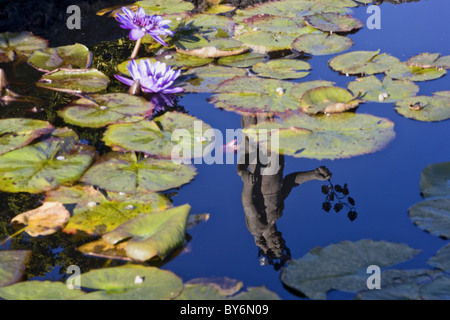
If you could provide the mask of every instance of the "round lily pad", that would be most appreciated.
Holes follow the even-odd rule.
[[[185,114],[174,112],[166,112],[164,115],[154,118],[153,121],[144,120],[139,122],[133,123],[112,125],[108,126],[103,138],[104,143],[114,149],[112,150],[130,150],[137,151],[167,159],[174,159],[172,153],[176,146],[182,147],[182,151],[189,149],[191,154],[182,154],[181,157],[186,157],[190,158],[195,156],[196,149],[198,146],[201,153],[205,144],[203,140],[203,135],[205,131],[211,128],[211,127],[195,117]],[[173,141],[172,137],[176,129],[183,133],[181,141]]]
[[[254,30],[252,31],[260,30],[266,32],[276,33],[291,34],[298,35],[304,33],[312,31],[304,22],[303,18],[299,17],[292,18],[276,16],[265,14],[253,16],[248,18],[243,21],[243,25],[245,25],[246,30]],[[246,32],[244,31],[238,31],[241,32]],[[303,31],[302,29],[306,27]]]
[[[300,35],[291,34],[287,34],[267,32],[260,30],[255,31],[247,32],[239,36],[237,39],[250,47],[254,52],[258,53],[263,54],[274,51],[286,50],[292,48],[292,42]]]
[[[19,118],[0,119],[0,155],[25,146],[40,136],[45,135],[53,131],[54,127],[48,122],[39,120]]]
[[[109,94],[94,94],[89,96],[89,98],[81,98],[72,102],[66,107],[58,111],[58,115],[62,117],[67,123],[83,127],[88,127],[99,128],[114,123],[124,122],[137,121],[138,116],[144,116],[148,114],[152,114],[154,108],[153,104],[142,97],[121,93],[111,93]]]
[[[153,257],[157,256],[163,259],[170,253],[182,244],[185,239],[185,234],[188,216],[190,211],[190,205],[184,205],[165,210],[144,215],[140,215],[123,223],[115,229],[102,236],[103,240],[112,244],[118,243],[122,241],[127,241],[125,250],[128,257],[140,261],[146,261]]]
[[[304,34],[293,41],[292,48],[297,51],[307,53],[313,55],[326,55],[338,53],[348,50],[353,44],[353,42],[350,38],[334,34],[319,33]]]
[[[83,176],[81,181],[87,184],[97,186],[108,191],[129,193],[152,192],[161,191],[176,188],[191,181],[196,174],[195,168],[190,165],[177,164],[170,160],[155,159],[143,157],[138,157],[134,152],[130,153],[122,153],[112,152],[103,156],[92,166],[88,170]]]
[[[431,199],[420,202],[412,206],[409,210],[409,215],[413,222],[420,228],[436,236],[447,239],[450,238],[450,198],[434,198],[436,199]]]
[[[114,267],[92,270],[81,275],[82,283],[82,287],[95,291],[82,297],[83,299],[94,300],[159,300],[172,299],[179,295],[183,288],[182,280],[172,272],[154,267],[135,265],[123,265],[125,266]]]
[[[77,290],[69,289],[65,283],[61,282],[31,280],[27,281],[21,282],[12,285],[0,288],[0,298],[8,300],[70,300],[78,298],[85,294],[82,290]]]
[[[34,51],[28,59],[28,63],[39,70],[47,72],[60,68],[73,68],[86,69],[90,67],[91,60],[92,56],[87,47],[78,43],[73,45],[63,46],[55,48],[48,48]]]
[[[0,190],[7,192],[23,192],[38,193],[56,188],[61,185],[66,185],[77,181],[84,172],[90,165],[93,159],[94,154],[91,147],[84,145],[67,143],[66,139],[54,138],[50,138],[43,141],[32,144],[5,154],[0,157],[0,169],[1,177]]]
[[[183,76],[184,80],[182,86],[185,92],[214,92],[219,84],[221,84],[223,81],[231,79],[237,76],[245,76],[247,72],[241,68],[231,67],[227,67],[211,65],[207,66],[189,69]]]
[[[222,35],[230,37],[233,33],[235,25],[235,22],[230,18],[223,16],[215,14],[205,13],[191,15],[185,22],[186,26],[190,26],[198,30],[202,34],[209,37],[218,37]]]
[[[293,289],[301,292],[311,299],[325,299],[327,292],[333,289],[349,292],[357,292],[367,288],[366,282],[368,277],[366,271],[369,265],[376,265],[381,268],[394,265],[409,259],[416,255],[420,251],[411,248],[404,244],[384,241],[376,241],[363,239],[355,242],[345,241],[322,248],[318,247],[313,249],[300,259],[291,260],[288,265],[281,273],[281,281],[287,286]]]
[[[296,115],[286,116],[272,123],[262,123],[243,130],[249,134],[255,134],[259,139],[260,145],[269,149],[268,142],[263,139],[271,139],[272,134],[278,134],[279,143],[278,150],[271,150],[275,152],[300,158],[325,159],[336,159],[347,158],[378,151],[386,147],[395,138],[394,123],[390,120],[369,115],[346,112],[339,114],[311,116],[305,115]],[[267,131],[271,134],[267,138]],[[262,136],[257,134],[261,131]]]
[[[262,54],[254,52],[249,52],[241,54],[227,57],[218,58],[217,62],[220,66],[221,65],[232,67],[236,67],[243,68],[250,67],[255,64],[259,62],[264,62],[267,60],[267,56],[264,54]]]
[[[390,77],[396,79],[407,79],[413,81],[425,81],[437,79],[445,75],[446,73],[446,69],[439,67],[424,67],[413,65],[409,65],[405,63],[396,63],[391,66],[388,70],[385,70],[385,74]]]
[[[379,54],[379,51],[353,51],[336,56],[329,61],[329,66],[334,70],[346,74],[353,74],[351,75],[363,74],[370,75],[387,71],[400,61],[396,58],[384,53]]]
[[[301,107],[303,111],[309,114],[315,114],[320,112],[327,113],[338,113],[358,107],[360,101],[347,90],[339,87],[328,86],[311,89],[305,92],[301,99]]]
[[[360,20],[349,15],[344,15],[331,12],[324,12],[306,16],[304,18],[305,22],[311,26],[320,30],[327,32],[349,32],[353,30],[362,28],[364,25]]]
[[[198,67],[206,65],[214,61],[214,58],[202,58],[195,56],[172,51],[168,51],[155,57],[158,61],[166,63],[166,65],[173,67],[183,67],[187,68]]]
[[[431,96],[417,96],[405,98],[399,101],[395,105],[395,110],[400,114],[408,118],[409,118],[421,121],[442,121],[450,118],[450,91],[443,91],[441,92],[436,92]]]
[[[435,163],[428,165],[422,170],[420,178],[420,189],[422,194],[424,198],[439,197],[445,197],[450,196],[450,162],[445,162],[441,163]]]
[[[109,82],[109,78],[101,72],[95,69],[56,69],[55,71],[43,75],[37,83],[37,86],[53,90],[72,93],[81,93],[85,92],[88,93],[101,91],[107,88]]]
[[[431,265],[445,271],[450,271],[450,245],[448,244],[447,244],[438,251],[434,256],[430,258],[427,262]]]
[[[194,5],[189,2],[181,0],[142,0],[134,3],[135,5],[144,9],[146,13],[151,15],[158,14],[158,15],[165,14],[179,13],[187,11],[194,9]]]
[[[252,71],[262,77],[278,79],[297,79],[302,78],[310,74],[306,71],[311,69],[309,63],[300,60],[284,59],[277,59],[275,60],[271,60],[267,62],[261,62],[256,64],[252,66]]]
[[[419,86],[408,80],[394,80],[388,77],[385,77],[382,82],[375,76],[369,76],[356,79],[356,80],[348,84],[348,88],[353,94],[361,96],[361,99],[369,101],[388,103],[391,103],[410,96],[414,96],[419,90]]]
[[[48,44],[48,41],[40,37],[34,35],[30,32],[25,31],[21,32],[10,32],[0,33],[0,63],[5,63],[9,62],[14,61],[16,57],[21,58],[28,57],[33,51],[41,49],[47,48]]]
[[[219,39],[208,40],[204,41],[192,42],[178,42],[177,52],[184,54],[206,59],[209,58],[217,58],[236,55],[244,53],[250,50],[250,48],[239,41],[234,39],[227,38]]]
[[[450,67],[450,55],[441,57],[442,56],[438,53],[421,53],[423,54],[416,55],[410,58],[406,63],[407,65],[425,68],[433,68],[431,67],[449,69]]]

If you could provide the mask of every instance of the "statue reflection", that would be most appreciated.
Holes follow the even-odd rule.
[[[256,161],[250,161],[249,152],[250,141],[248,136],[244,136],[242,141],[244,148],[242,157],[246,161],[240,161],[237,167],[237,171],[243,182],[242,202],[245,215],[246,224],[249,231],[253,236],[256,244],[259,248],[260,265],[272,264],[276,271],[283,266],[291,258],[290,251],[287,247],[280,231],[277,230],[276,222],[282,215],[284,207],[284,202],[293,188],[308,181],[315,180],[327,180],[331,177],[331,173],[327,168],[322,166],[310,171],[296,172],[283,176],[284,164],[284,155],[277,155],[279,163],[273,163],[269,161],[261,161],[260,149],[257,145],[257,156]],[[245,128],[251,125],[274,120],[269,116],[265,115],[246,115],[242,117],[242,127]],[[268,174],[266,168],[272,165],[278,166],[269,171],[272,174]]]

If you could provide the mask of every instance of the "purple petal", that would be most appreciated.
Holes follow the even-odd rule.
[[[159,36],[154,34],[150,34],[153,38],[155,40],[159,43],[164,46],[168,46]]]
[[[129,36],[130,40],[134,40],[135,41],[141,38],[145,35],[145,32],[139,29],[134,28],[134,29],[131,30]]]
[[[178,93],[183,92],[184,90],[183,88],[179,87],[174,87],[172,88],[164,89],[163,92],[167,94]]]
[[[132,85],[134,81],[128,78],[124,77],[120,75],[114,75],[115,78],[121,82],[129,86],[131,86]]]

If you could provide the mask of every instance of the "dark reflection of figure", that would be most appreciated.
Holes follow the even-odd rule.
[[[281,234],[277,229],[276,222],[281,216],[284,208],[284,201],[290,193],[292,188],[311,180],[327,180],[332,176],[328,169],[324,167],[320,167],[314,170],[302,172],[295,172],[283,177],[284,161],[284,156],[278,155],[278,167],[274,174],[261,174],[262,170],[272,164],[263,165],[259,157],[259,149],[256,164],[249,163],[248,148],[248,137],[245,137],[245,150],[246,160],[244,164],[238,164],[237,170],[243,181],[242,203],[244,209],[247,228],[254,237],[256,245],[260,248],[261,263],[266,265],[266,258],[269,264],[274,264],[275,269],[279,268],[290,259],[290,251],[286,246]],[[250,125],[272,120],[266,116],[256,116],[250,115],[242,117],[242,127],[244,128]]]

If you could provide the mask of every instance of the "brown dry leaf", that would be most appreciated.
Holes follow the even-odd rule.
[[[53,234],[63,227],[69,220],[70,214],[61,202],[44,202],[43,205],[35,209],[19,214],[10,221],[13,223],[17,223],[27,225],[24,231],[28,233],[30,236],[34,237]]]

